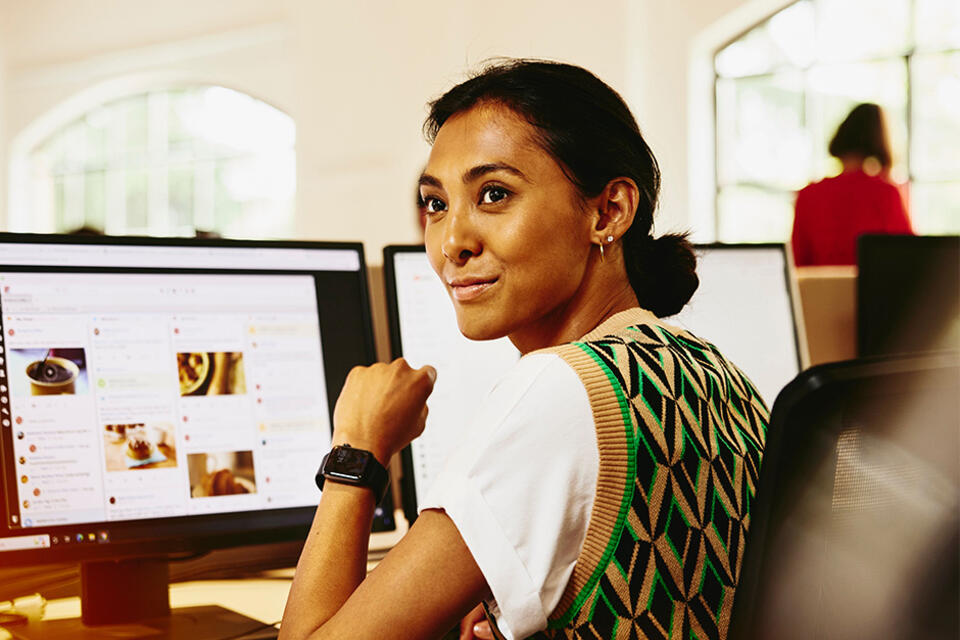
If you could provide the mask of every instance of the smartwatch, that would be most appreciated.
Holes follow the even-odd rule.
[[[353,448],[348,443],[340,446],[336,446],[324,457],[315,479],[318,487],[322,492],[326,480],[350,485],[368,487],[373,490],[378,502],[382,499],[389,487],[389,475],[387,470],[370,451]]]

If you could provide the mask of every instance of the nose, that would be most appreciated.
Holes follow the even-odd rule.
[[[441,251],[446,259],[456,264],[461,265],[471,258],[480,255],[483,246],[470,210],[457,210],[451,209],[443,221],[443,227],[441,243]]]

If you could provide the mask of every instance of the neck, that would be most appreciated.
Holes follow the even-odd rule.
[[[864,160],[863,156],[851,155],[842,157],[841,160],[843,167],[843,172],[857,171],[862,169]]]
[[[640,305],[626,275],[622,253],[608,250],[608,256],[603,264],[598,259],[591,261],[575,295],[564,304],[550,312],[533,325],[524,327],[510,334],[509,338],[516,348],[523,354],[543,348],[559,345],[578,339],[617,313]]]

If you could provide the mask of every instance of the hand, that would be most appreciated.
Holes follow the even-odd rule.
[[[463,618],[460,624],[460,631],[459,640],[493,640],[494,638],[489,621],[487,621],[482,605],[478,605],[469,613]]]
[[[436,371],[431,365],[414,370],[401,357],[389,364],[377,363],[368,367],[356,367],[350,371],[336,404],[334,412],[334,446],[348,443],[353,447],[371,451],[385,467],[393,456],[423,432],[427,413],[426,400],[432,391],[436,377]]]

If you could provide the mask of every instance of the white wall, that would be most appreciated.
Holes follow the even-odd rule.
[[[57,109],[136,89],[145,82],[214,82],[245,91],[291,113],[298,125],[297,231],[303,238],[364,240],[370,262],[378,263],[383,244],[418,241],[413,204],[414,182],[429,152],[420,130],[426,102],[460,79],[482,59],[498,55],[549,57],[584,65],[621,91],[632,107],[662,166],[663,194],[658,231],[692,227],[708,240],[712,202],[712,132],[708,126],[712,105],[709,73],[691,84],[690,68],[709,69],[710,54],[723,38],[787,0],[596,0],[545,0],[466,2],[427,0],[406,3],[372,0],[332,3],[309,0],[169,0],[159,3],[142,0],[0,0],[0,203],[7,204],[3,191],[12,143],[31,144],[57,119]],[[0,227],[5,227],[6,207],[1,206]]]

